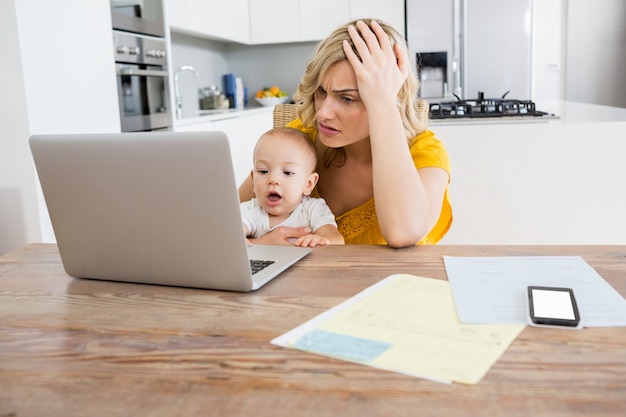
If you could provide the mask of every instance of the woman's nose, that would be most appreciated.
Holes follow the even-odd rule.
[[[317,114],[320,119],[325,120],[332,119],[334,116],[334,112],[333,108],[332,101],[329,97],[318,99],[317,103],[317,111],[316,109]]]

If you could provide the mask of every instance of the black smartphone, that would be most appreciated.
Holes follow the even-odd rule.
[[[543,325],[577,327],[580,321],[579,312],[574,294],[572,288],[536,286],[528,286],[528,292],[529,314],[533,324]]]

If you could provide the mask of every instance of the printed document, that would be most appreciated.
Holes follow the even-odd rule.
[[[403,274],[388,277],[341,304],[331,309],[272,341],[277,345],[301,350],[445,383],[455,382],[473,384],[478,383],[523,329],[525,325],[472,325],[459,323],[449,284],[445,281]]]
[[[458,257],[444,256],[444,263],[460,320],[464,323],[501,324],[527,323],[527,287],[533,285],[572,288],[577,302],[583,327],[592,327],[626,326],[626,300],[588,264],[580,256],[516,256],[494,257]]]

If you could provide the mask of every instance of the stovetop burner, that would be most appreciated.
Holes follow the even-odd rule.
[[[430,104],[430,119],[456,119],[479,118],[520,117],[534,117],[555,116],[546,112],[536,110],[534,101],[526,100],[506,99],[507,92],[500,98],[490,98],[484,99],[484,92],[478,92],[478,97],[475,99],[461,100],[456,94],[457,101],[433,103]]]

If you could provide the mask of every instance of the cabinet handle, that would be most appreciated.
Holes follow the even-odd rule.
[[[149,70],[133,69],[121,69],[117,71],[119,75],[138,76],[147,76],[168,77],[168,71]]]

